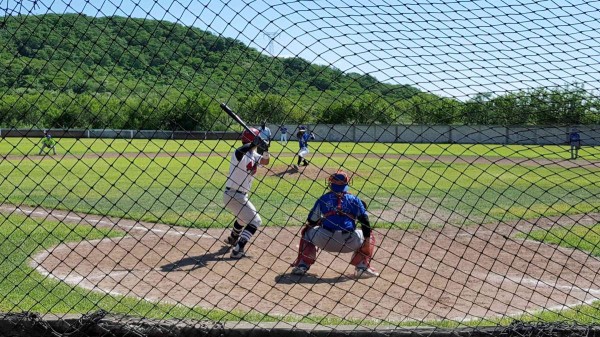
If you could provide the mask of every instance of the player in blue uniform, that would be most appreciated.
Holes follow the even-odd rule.
[[[581,146],[581,138],[579,133],[578,133],[576,128],[572,128],[569,138],[570,147],[571,159],[577,159],[578,157],[578,152]]]
[[[309,152],[308,147],[308,140],[313,140],[316,138],[312,132],[307,132],[306,126],[300,126],[297,135],[299,146],[299,150],[297,154],[298,158],[297,165],[294,165],[296,170],[301,163],[305,166],[309,164],[305,157]]]
[[[284,125],[283,124],[280,128],[280,141],[282,145],[288,144],[287,143],[287,132],[288,130],[286,126]]]
[[[328,180],[330,191],[319,198],[315,203],[308,216],[306,225],[301,232],[301,237],[298,256],[293,265],[292,275],[304,275],[315,261],[318,248],[331,252],[342,253],[354,252],[350,263],[356,267],[355,274],[356,278],[373,277],[379,275],[370,265],[375,245],[375,239],[372,232],[365,205],[359,197],[348,193],[349,176],[343,171],[338,171],[330,176]],[[356,222],[361,222],[361,228],[357,229]]]

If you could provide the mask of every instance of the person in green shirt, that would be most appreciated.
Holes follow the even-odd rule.
[[[56,150],[55,148],[56,142],[49,133],[45,132],[44,131],[44,136],[42,140],[42,143],[39,155],[42,155],[45,149],[47,148],[52,150],[54,155],[56,155]]]

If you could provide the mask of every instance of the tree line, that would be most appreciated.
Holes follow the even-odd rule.
[[[579,84],[550,88],[536,88],[503,94],[481,93],[466,101],[429,94],[408,85],[396,85],[380,82],[370,75],[342,72],[336,68],[312,64],[302,58],[282,58],[267,56],[233,39],[217,36],[209,32],[164,21],[117,17],[91,17],[75,14],[48,14],[4,17],[0,35],[0,127],[155,129],[182,130],[226,130],[232,122],[219,108],[219,102],[226,102],[240,113],[248,122],[255,124],[265,121],[272,123],[385,124],[479,124],[512,125],[597,124],[599,100]]]

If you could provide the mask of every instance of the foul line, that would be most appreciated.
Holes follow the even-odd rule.
[[[103,220],[91,219],[84,217],[69,215],[63,215],[55,214],[55,211],[38,211],[22,209],[21,207],[14,207],[13,210],[24,214],[28,216],[36,216],[41,218],[45,218],[51,216],[55,218],[59,221],[67,219],[77,223],[86,222],[90,224],[103,225],[117,227],[126,230],[135,230],[160,234],[182,236],[200,238],[205,238],[218,239],[213,236],[208,234],[196,234],[178,230],[171,227],[170,229],[166,230],[146,227],[139,225],[128,225],[117,222]],[[168,224],[163,226],[169,226]]]

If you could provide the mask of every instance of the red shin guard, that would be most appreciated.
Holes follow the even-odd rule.
[[[316,259],[317,249],[315,245],[311,242],[305,239],[305,234],[309,227],[304,227],[301,232],[301,238],[299,246],[299,251],[298,256],[292,266],[297,266],[302,263],[308,266],[313,265]]]
[[[369,267],[375,248],[376,241],[373,233],[372,232],[370,238],[364,242],[360,249],[353,254],[350,264],[355,266],[362,265]]]

